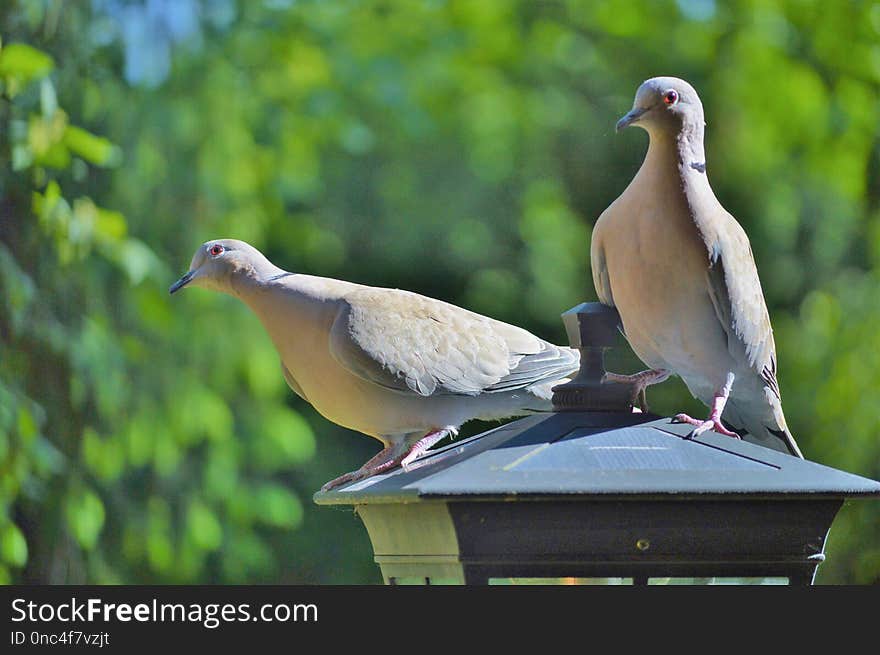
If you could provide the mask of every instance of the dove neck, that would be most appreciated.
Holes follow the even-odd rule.
[[[270,283],[270,281],[290,274],[271,263],[268,259],[263,258],[259,260],[252,260],[238,267],[232,271],[229,280],[229,286],[232,294],[244,300],[249,295]]]
[[[650,142],[645,161],[645,165],[650,165],[653,170],[669,170],[672,166],[680,172],[681,177],[696,181],[700,178],[706,179],[706,162],[703,138],[704,132],[702,124],[686,124],[674,133],[664,130],[651,130],[650,135]]]
[[[676,136],[676,145],[679,158],[681,162],[690,168],[691,164],[701,164],[705,167],[704,130],[704,125],[702,121],[686,122]]]
[[[277,293],[281,293],[289,305],[303,308],[328,306],[361,286],[350,282],[300,273],[291,273],[269,263],[269,267],[253,271],[247,275],[242,275],[233,280],[232,293],[258,313],[277,305]]]
[[[322,343],[326,343],[326,334],[322,328],[330,325],[338,309],[332,299],[311,290],[307,276],[279,270],[264,277],[253,276],[240,280],[234,293],[256,316],[268,334],[286,367],[294,374],[304,368],[315,354],[321,352]]]

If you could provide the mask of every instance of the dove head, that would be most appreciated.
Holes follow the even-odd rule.
[[[170,287],[169,293],[173,294],[185,286],[197,286],[227,293],[234,293],[239,281],[251,280],[262,281],[280,271],[257,249],[245,242],[232,239],[215,239],[204,243],[198,248],[193,256],[188,272]]]
[[[632,110],[619,120],[616,127],[617,131],[634,124],[644,129],[652,136],[670,135],[677,137],[683,135],[702,139],[704,124],[704,116],[702,104],[697,93],[689,83],[681,79],[673,77],[656,77],[643,82],[637,91]]]

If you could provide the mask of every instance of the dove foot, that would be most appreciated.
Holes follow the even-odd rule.
[[[607,372],[603,378],[603,382],[605,381],[629,384],[633,385],[632,405],[638,406],[643,413],[647,413],[649,409],[646,398],[646,387],[663,382],[670,376],[670,371],[663,369],[650,369],[631,375],[625,375]]]
[[[400,465],[405,467],[442,439],[450,434],[457,434],[458,430],[454,427],[449,427],[429,433],[407,448],[406,443],[391,444],[369,460],[359,469],[342,475],[324,484],[321,488],[322,492],[329,491],[342,485],[361,480],[386,471]]]
[[[324,484],[320,489],[320,491],[325,492],[333,489],[337,487],[362,478],[357,475],[362,472],[359,470],[357,471],[353,471],[342,475]]]
[[[692,439],[699,435],[709,431],[714,431],[724,435],[739,439],[740,435],[727,429],[722,423],[719,418],[709,418],[705,420],[695,419],[684,413],[675,415],[672,420],[673,423],[686,423],[696,426],[694,430],[686,436],[688,439]]]
[[[704,420],[695,419],[684,413],[678,414],[671,420],[675,423],[686,423],[697,426],[686,438],[691,439],[708,431],[714,431],[733,438],[740,439],[739,435],[726,428],[721,421],[722,414],[734,382],[734,373],[728,373],[724,384],[714,393],[709,417]]]
[[[400,453],[400,444],[393,444],[388,446],[371,458],[357,470],[346,473],[326,483],[321,487],[321,491],[327,491],[348,483],[361,480],[385,471],[398,465],[406,454],[406,452]]]

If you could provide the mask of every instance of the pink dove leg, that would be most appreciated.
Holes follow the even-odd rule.
[[[364,479],[391,469],[398,465],[406,466],[450,433],[457,434],[457,430],[453,427],[448,427],[427,434],[411,446],[402,448],[400,443],[389,445],[370,459],[361,468],[333,479],[322,486],[320,491],[327,491],[347,483]]]
[[[455,435],[459,434],[457,428],[448,425],[447,427],[428,434],[413,445],[400,463],[405,469],[409,464],[420,456],[438,442],[450,434]]]
[[[687,438],[691,439],[705,432],[712,430],[724,435],[739,439],[739,435],[727,429],[721,422],[721,416],[733,385],[734,377],[733,373],[728,373],[725,384],[714,393],[709,417],[705,420],[695,419],[686,414],[681,413],[676,415],[672,420],[676,423],[687,423],[696,426]]]
[[[327,491],[347,483],[363,479],[382,472],[391,468],[397,465],[403,457],[404,453],[395,454],[399,449],[399,445],[393,444],[382,450],[370,459],[360,468],[354,471],[346,473],[326,483],[321,487],[321,491]]]
[[[609,372],[605,374],[603,381],[607,381],[621,383],[630,383],[634,384],[632,403],[640,408],[642,412],[648,413],[649,409],[646,399],[646,387],[660,383],[668,379],[670,372],[664,369],[650,369],[631,375],[623,375]]]

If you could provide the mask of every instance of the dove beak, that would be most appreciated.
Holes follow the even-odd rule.
[[[616,131],[618,132],[637,121],[647,110],[647,108],[634,108],[621,118],[616,125]]]
[[[173,294],[188,284],[195,276],[196,272],[195,270],[191,270],[184,275],[172,285],[169,289],[169,294]]]

